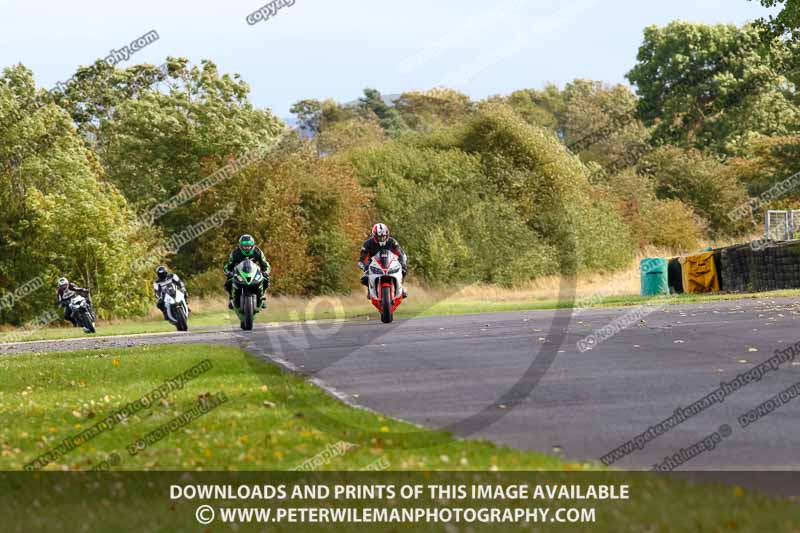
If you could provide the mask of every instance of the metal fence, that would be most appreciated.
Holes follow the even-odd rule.
[[[781,241],[796,240],[800,239],[800,210],[767,210],[765,218],[765,236],[766,240]]]

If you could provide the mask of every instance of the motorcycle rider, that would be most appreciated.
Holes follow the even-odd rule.
[[[229,299],[228,308],[234,309],[233,301],[232,286],[235,266],[246,259],[249,259],[259,265],[263,276],[262,289],[265,293],[270,284],[270,275],[271,267],[262,250],[256,246],[255,240],[250,234],[244,234],[239,239],[237,248],[233,250],[224,266],[224,271],[226,276],[225,289]],[[261,308],[266,307],[266,298],[262,298]]]
[[[157,279],[153,283],[154,292],[157,299],[157,307],[162,313],[165,320],[169,321],[164,299],[166,286],[174,282],[178,288],[184,293],[187,307],[189,307],[188,297],[189,297],[185,284],[177,274],[171,273],[165,266],[161,265],[156,270]]]
[[[63,307],[64,311],[64,319],[70,321],[75,328],[79,326],[76,317],[74,317],[70,306],[71,294],[68,298],[64,296],[67,291],[71,291],[84,297],[89,305],[90,311],[94,315],[89,289],[80,287],[69,281],[65,276],[58,279],[57,288],[57,305]]]
[[[389,227],[382,223],[377,223],[372,227],[371,236],[363,245],[361,249],[358,265],[363,272],[361,279],[361,283],[366,286],[368,285],[368,276],[367,272],[371,258],[382,250],[387,249],[398,255],[402,270],[403,284],[405,286],[405,278],[407,274],[407,257],[397,240],[390,236]],[[404,299],[409,296],[404,287],[402,295]]]

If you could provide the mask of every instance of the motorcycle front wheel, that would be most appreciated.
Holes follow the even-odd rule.
[[[176,321],[176,329],[179,331],[188,331],[188,323],[187,318],[184,307],[181,305],[179,305],[174,308],[174,314]]]
[[[393,320],[392,304],[391,289],[389,286],[381,288],[381,321],[384,323],[391,323]]]
[[[92,320],[91,316],[86,310],[82,310],[80,313],[79,321],[81,325],[87,333],[95,333],[96,331],[95,325]]]
[[[243,316],[242,325],[242,329],[249,331],[253,329],[253,324],[256,305],[256,296],[252,293],[247,295],[243,295],[242,300],[242,312]]]

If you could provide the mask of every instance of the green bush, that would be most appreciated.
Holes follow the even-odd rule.
[[[528,124],[508,107],[499,104],[485,105],[466,129],[460,143],[464,150],[480,157],[483,172],[501,195],[511,202],[524,221],[541,236],[543,240],[556,249],[560,257],[562,273],[618,268],[628,264],[633,255],[634,248],[629,231],[616,207],[596,194],[596,190],[587,180],[588,171],[578,157],[568,152],[561,142],[551,133],[539,127]]]
[[[432,282],[497,282],[508,283],[529,279],[555,271],[554,254],[505,199],[497,193],[481,170],[480,159],[455,148],[441,150],[416,146],[416,143],[394,142],[377,147],[351,152],[349,157],[363,183],[375,188],[377,213],[390,227],[409,255],[409,263],[412,273]]]
[[[663,247],[677,251],[697,249],[708,224],[688,205],[678,199],[658,199],[655,192],[655,183],[651,178],[638,174],[632,168],[604,178],[602,185],[608,198],[617,203],[629,228],[635,243],[641,248],[649,245]]]

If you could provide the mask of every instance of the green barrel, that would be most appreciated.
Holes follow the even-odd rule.
[[[645,258],[640,261],[641,283],[641,296],[655,296],[664,294],[669,295],[668,266],[668,261],[664,258]]]

